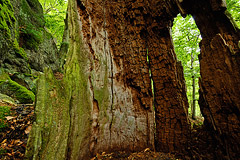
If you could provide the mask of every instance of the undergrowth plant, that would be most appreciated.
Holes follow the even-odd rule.
[[[11,110],[9,109],[12,109],[8,106],[0,106],[0,131],[3,131],[1,130],[7,126],[6,119],[5,117],[8,116],[12,115],[11,114]]]

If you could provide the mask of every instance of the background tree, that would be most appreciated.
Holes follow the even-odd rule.
[[[199,88],[198,83],[198,79],[200,76],[200,68],[199,64],[198,55],[200,54],[199,43],[202,40],[199,30],[196,25],[193,18],[189,15],[185,18],[183,18],[180,14],[175,18],[173,28],[172,27],[173,32],[173,37],[174,45],[178,60],[180,60],[182,63],[184,70],[184,76],[186,81],[187,89],[187,94],[189,103],[191,106],[189,109],[189,111],[193,119],[194,119],[201,114],[199,106],[197,102],[199,98],[199,94],[198,92]],[[236,0],[226,0],[227,6],[227,10],[231,15],[233,19],[238,27],[240,26],[240,1]]]
[[[189,103],[191,106],[189,109],[190,114],[191,114],[193,119],[197,118],[194,116],[198,116],[201,114],[200,111],[199,106],[197,102],[199,96],[198,91],[199,88],[198,83],[198,79],[200,75],[200,69],[199,64],[198,55],[200,52],[199,46],[198,45],[201,40],[200,32],[199,31],[193,19],[190,15],[185,18],[184,20],[180,14],[175,18],[173,28],[173,35],[172,33],[174,43],[175,51],[177,55],[178,60],[181,61],[184,69],[184,76],[186,81],[187,89],[187,94]]]

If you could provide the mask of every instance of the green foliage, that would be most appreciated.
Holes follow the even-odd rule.
[[[238,27],[239,29],[240,27],[240,1],[238,0],[226,0],[227,4],[227,10],[229,11]]]
[[[0,106],[0,131],[8,125],[5,123],[6,118],[4,117],[11,115],[10,107],[8,106]],[[2,152],[0,149],[0,154],[1,156],[1,152]]]
[[[7,151],[7,150],[2,148],[0,148],[0,155],[2,155],[8,152]]]
[[[15,24],[14,24],[16,20],[14,15],[14,11],[12,6],[9,0],[1,0],[0,3],[0,31],[5,33],[7,37],[7,38],[11,38],[11,32],[10,28],[14,27]]]
[[[65,26],[64,20],[66,16],[67,2],[66,0],[40,0],[41,5],[42,4],[44,12],[44,17],[46,22],[46,26],[49,31],[57,41],[57,45],[59,48],[62,41],[62,38],[64,30],[64,26]]]
[[[199,64],[198,55],[200,52],[198,45],[201,40],[201,38],[200,33],[192,17],[191,16],[187,16],[184,20],[179,14],[174,20],[173,31],[173,37],[174,45],[178,60],[181,61],[184,69],[184,75],[186,82],[187,90],[187,94],[188,100],[191,105],[193,101],[192,94],[192,81],[194,76],[195,81],[196,91],[196,96],[195,100],[197,101],[199,96],[198,91],[199,87],[198,86],[198,79],[200,76],[200,68]],[[196,102],[197,110],[197,115],[200,115],[200,110],[198,105]],[[189,112],[190,110],[191,112],[191,106],[190,108]],[[192,60],[192,65],[191,63]]]

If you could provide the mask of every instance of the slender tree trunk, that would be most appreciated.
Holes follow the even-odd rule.
[[[192,76],[192,90],[193,88],[192,96],[192,100],[193,98],[192,103],[192,119],[194,119],[195,121],[196,117],[196,103],[195,94],[196,96],[195,87],[195,76]]]
[[[196,104],[195,93],[196,95],[195,90],[195,78],[194,73],[193,62],[194,64],[193,51],[191,54],[191,63],[192,77],[192,104],[191,108],[192,114],[192,119],[194,119],[195,121],[196,117]]]

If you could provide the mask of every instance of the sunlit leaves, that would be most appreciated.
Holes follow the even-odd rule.
[[[194,76],[196,79],[196,92],[198,89],[198,78],[200,75],[200,69],[199,65],[198,56],[200,54],[199,43],[201,40],[201,36],[199,31],[195,23],[193,18],[191,16],[187,16],[184,20],[179,14],[174,20],[174,24],[172,28],[173,32],[172,36],[173,38],[175,50],[177,57],[182,63],[184,70],[184,74],[186,82],[187,88],[187,94],[189,101],[190,105],[191,104],[192,98],[192,77]],[[227,10],[229,11],[239,28],[240,26],[240,1],[238,0],[226,0],[227,4]],[[191,66],[191,60],[193,60],[193,64]],[[198,97],[198,92],[196,96]]]
[[[192,102],[192,77],[194,76],[195,79],[196,91],[199,89],[198,84],[198,78],[200,75],[200,69],[199,65],[198,56],[200,54],[199,43],[201,40],[201,36],[199,31],[192,17],[191,16],[187,16],[184,20],[179,14],[174,20],[174,24],[172,30],[173,30],[173,34],[172,34],[174,45],[175,51],[177,55],[178,60],[181,61],[184,69],[184,76],[186,81],[188,101],[189,99],[189,104],[193,103]],[[196,93],[196,101],[198,98],[198,92],[197,91]],[[197,110],[197,114],[199,115],[201,111]]]
[[[56,39],[58,47],[59,47],[62,40],[63,33],[64,31],[64,27],[65,25],[64,20],[66,16],[67,2],[67,0],[40,0],[41,5],[42,4],[44,12],[44,15],[46,23],[45,25],[48,30]]]
[[[238,26],[239,29],[240,27],[240,1],[238,0],[226,0],[227,4],[227,8],[230,13],[232,16],[234,20]]]

